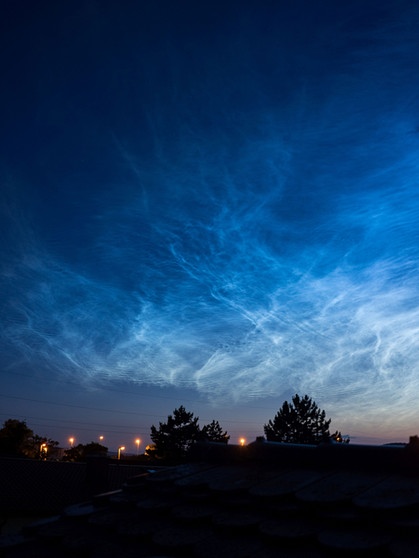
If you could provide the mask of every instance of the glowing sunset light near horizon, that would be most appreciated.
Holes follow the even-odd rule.
[[[121,439],[149,444],[150,426],[164,420],[180,404],[197,415],[201,426],[216,419],[235,441],[245,432],[248,442],[263,434],[263,426],[294,393],[310,395],[332,420],[331,429],[347,433],[352,442],[403,442],[419,431],[419,131],[419,7],[415,1],[291,2],[128,2],[124,5],[83,0],[76,3],[28,3],[23,14],[18,3],[5,2],[0,39],[4,86],[1,91],[3,141],[0,152],[1,200],[0,298],[1,302],[0,370],[2,375],[2,415],[26,420],[29,427],[66,445],[69,432],[76,432],[77,443],[89,443],[104,431],[108,448],[119,448]]]

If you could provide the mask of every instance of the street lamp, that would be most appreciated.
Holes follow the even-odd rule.
[[[40,453],[41,459],[42,459],[46,460],[47,456],[48,447],[46,443],[42,443],[40,446]]]
[[[245,445],[246,441],[246,439],[244,438],[240,438],[239,442],[242,447]]]
[[[103,434],[102,436],[101,434],[99,437],[99,442],[103,442],[104,438]]]
[[[137,447],[137,457],[139,453],[139,448],[141,441],[138,437],[135,441],[135,443]]]
[[[70,437],[69,440],[70,446],[72,449],[75,440],[74,437]]]
[[[124,451],[125,450],[125,446],[121,446],[119,447],[118,448],[118,460],[120,460],[121,456],[121,451]]]

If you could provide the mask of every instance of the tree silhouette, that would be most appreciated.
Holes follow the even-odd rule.
[[[210,424],[204,426],[201,430],[200,436],[199,437],[200,439],[215,442],[228,443],[230,437],[227,432],[222,429],[218,421],[213,420]]]
[[[43,460],[47,459],[49,454],[55,447],[59,446],[59,442],[45,436],[33,435],[30,441],[31,448],[29,451],[28,455],[33,458]]]
[[[0,452],[6,454],[18,456],[29,456],[32,447],[31,442],[34,435],[33,430],[28,427],[25,421],[21,421],[16,419],[9,419],[4,422],[3,426],[0,430]]]
[[[198,423],[199,418],[194,416],[192,412],[187,412],[183,405],[173,411],[173,415],[168,416],[167,422],[159,422],[159,426],[158,430],[153,424],[151,427],[151,438],[155,447],[155,455],[160,458],[175,460],[181,460],[186,457],[193,443],[197,440],[200,430]]]
[[[285,401],[273,420],[269,420],[264,426],[264,430],[268,441],[273,441],[306,444],[315,444],[330,438],[329,427],[331,420],[326,420],[325,411],[320,410],[316,403],[307,395],[301,398],[297,393],[292,399],[292,404]]]
[[[55,447],[59,445],[59,443],[45,436],[40,436],[34,433],[32,429],[28,427],[25,421],[21,421],[17,419],[9,419],[4,422],[3,426],[0,430],[0,453],[5,454],[36,459],[47,459],[50,451]]]
[[[350,441],[350,437],[347,435],[342,436],[341,432],[336,430],[330,437],[331,441],[335,442],[336,443],[349,443]]]
[[[67,450],[65,450],[64,454],[63,461],[70,461],[81,462],[85,461],[88,456],[101,456],[106,457],[108,451],[107,447],[93,441],[88,444],[79,444]]]

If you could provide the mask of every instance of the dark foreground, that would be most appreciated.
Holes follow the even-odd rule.
[[[1,541],[1,557],[128,557],[187,556],[201,558],[277,557],[370,556],[410,558],[419,556],[419,450],[413,442],[405,447],[373,447],[333,444],[322,446],[298,446],[256,442],[246,447],[204,444],[197,448],[194,462],[132,477],[125,481],[122,489],[95,496],[80,504],[70,506],[56,516],[25,528],[22,533],[14,537],[3,537]]]

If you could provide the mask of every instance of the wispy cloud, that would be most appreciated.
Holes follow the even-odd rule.
[[[33,367],[42,365],[58,375],[78,376],[86,384],[124,378],[137,383],[193,388],[215,405],[302,392],[326,402],[337,420],[388,426],[388,416],[399,425],[413,424],[419,417],[415,398],[419,380],[419,339],[418,248],[419,232],[417,99],[417,55],[416,10],[408,7],[394,19],[386,8],[378,20],[368,12],[361,26],[351,7],[336,9],[336,23],[320,15],[319,24],[306,30],[315,47],[284,32],[266,35],[265,49],[259,46],[261,20],[252,21],[245,10],[237,22],[236,34],[217,35],[211,48],[196,44],[193,36],[169,34],[167,40],[133,66],[139,131],[114,123],[131,119],[120,96],[118,118],[108,120],[107,167],[113,170],[106,182],[95,166],[102,156],[98,151],[88,174],[67,176],[53,185],[67,201],[47,201],[41,209],[53,224],[44,227],[31,215],[42,203],[8,196],[3,213],[7,229],[7,256],[2,263],[4,364],[10,368],[23,361]],[[28,191],[14,179],[9,191]],[[43,182],[34,187],[43,192]]]

